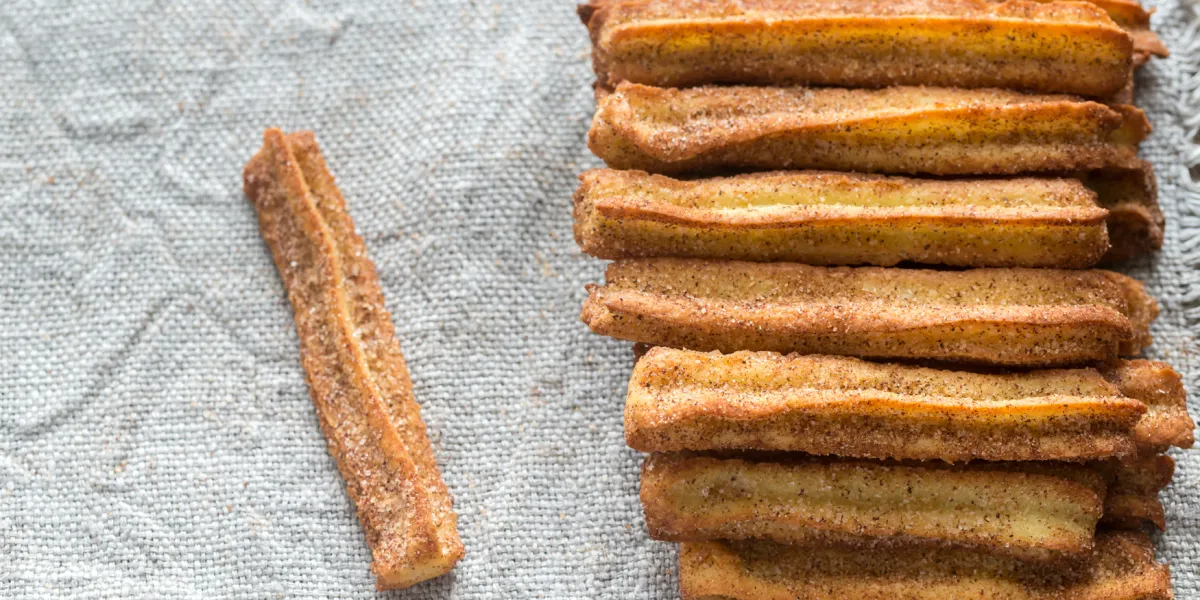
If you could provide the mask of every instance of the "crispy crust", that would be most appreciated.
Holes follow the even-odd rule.
[[[625,413],[626,443],[638,451],[731,450],[799,451],[811,454],[866,458],[959,461],[1083,460],[1132,455],[1135,449],[1131,430],[1147,409],[1140,401],[1123,397],[1118,389],[1093,369],[1040,371],[1018,374],[978,374],[891,364],[877,364],[846,357],[785,355],[767,352],[706,353],[655,347],[637,362],[629,385]]]
[[[1133,337],[1121,340],[1118,351],[1121,356],[1135,356],[1152,343],[1152,337],[1150,333],[1150,325],[1157,317],[1159,313],[1159,305],[1145,291],[1144,284],[1140,281],[1119,273],[1103,270],[1097,270],[1096,272],[1107,277],[1117,285],[1125,299],[1126,314],[1133,327]]]
[[[620,339],[694,350],[732,352],[743,349],[885,358],[922,359],[1016,366],[1066,366],[1117,359],[1119,352],[1132,353],[1149,341],[1148,325],[1158,308],[1135,281],[1108,271],[1073,271],[1038,269],[979,269],[957,272],[878,268],[816,267],[790,263],[755,263],[682,259],[631,259],[609,265],[604,286],[591,286],[580,318],[595,332]]]
[[[963,90],[947,88],[895,87],[878,90],[821,88],[710,87],[666,89],[622,82],[613,93],[598,92],[598,107],[589,136],[589,148],[611,167],[669,174],[724,168],[784,169],[814,168],[847,171],[957,175],[1086,170],[1135,164],[1137,145],[1150,130],[1142,111],[1127,105],[1109,106],[1068,96],[1041,96],[1001,90]]]
[[[665,256],[763,261],[791,261],[820,265],[894,265],[903,261],[971,267],[1044,267],[1083,268],[1094,265],[1109,248],[1105,222],[1108,211],[1096,206],[1096,195],[1076,180],[1059,178],[936,180],[818,171],[774,172],[684,181],[638,171],[595,169],[582,174],[575,196],[575,238],[585,252],[604,259]]]
[[[1081,466],[1070,478],[981,465],[964,467],[903,465],[833,459],[805,460],[782,463],[671,454],[651,454],[642,466],[641,497],[648,530],[654,539],[672,541],[763,538],[790,544],[868,548],[915,546],[961,546],[1042,563],[1084,558],[1092,550],[1095,526],[1102,514],[1104,487],[1101,477]]]
[[[1097,194],[1099,206],[1109,211],[1107,225],[1111,247],[1102,260],[1103,263],[1118,262],[1160,250],[1163,244],[1165,220],[1159,205],[1156,179],[1152,166],[1146,161],[1138,161],[1127,167],[1109,169],[1081,174],[1082,182]]]
[[[244,189],[257,210],[261,232],[273,255],[293,307],[306,377],[322,428],[365,531],[374,559],[371,567],[380,589],[403,588],[448,572],[463,555],[450,495],[438,471],[409,376],[374,268],[310,131],[285,135],[276,128],[265,132],[263,149],[245,166]]]
[[[1171,457],[1163,454],[1140,455],[1134,459],[1101,461],[1093,464],[1093,469],[1100,473],[1106,480],[1108,492],[1105,498],[1105,508],[1103,522],[1109,526],[1132,529],[1141,529],[1143,524],[1150,523],[1162,531],[1166,530],[1165,511],[1158,495],[1173,479],[1175,463]]]
[[[613,86],[623,81],[668,87],[719,83],[829,85],[852,87],[883,87],[893,85],[932,85],[974,88],[995,87],[1108,98],[1124,88],[1132,72],[1134,40],[1098,7],[1084,3],[1010,1],[997,4],[980,0],[856,0],[837,2],[779,0],[628,0],[602,3],[589,12],[587,22],[593,42],[593,62],[599,80]]]
[[[1170,446],[1186,449],[1193,447],[1195,423],[1187,411],[1186,392],[1179,374],[1167,364],[1148,360],[1120,361],[1104,375],[1119,388],[1122,395],[1141,401],[1148,407],[1147,412],[1138,422],[1133,431],[1140,455],[1146,456],[1163,452]]]
[[[1150,28],[1150,17],[1152,11],[1148,11],[1139,3],[1133,0],[1087,0],[1106,12],[1115,23],[1124,29],[1131,36],[1134,46],[1134,66],[1140,66],[1146,63],[1152,56],[1163,57],[1169,56],[1169,50],[1161,40]],[[1048,2],[1054,0],[1034,0],[1041,2]]]
[[[1049,570],[1015,560],[974,552],[941,549],[864,551],[832,548],[795,548],[762,541],[684,543],[680,546],[679,575],[682,600],[940,600],[950,598],[972,598],[980,600],[1169,600],[1173,597],[1168,566],[1155,563],[1151,539],[1139,532],[1102,532],[1097,535],[1094,553],[1076,570]]]

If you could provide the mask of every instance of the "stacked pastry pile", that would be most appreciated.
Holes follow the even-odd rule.
[[[1131,1],[841,0],[600,0],[579,10],[590,31],[599,83],[589,147],[612,168],[586,172],[575,198],[576,238],[586,252],[613,262],[603,285],[591,287],[582,318],[594,331],[648,347],[634,369],[626,404],[626,441],[646,453],[641,494],[648,528],[655,539],[681,542],[679,575],[684,598],[1169,598],[1168,568],[1155,562],[1145,526],[1166,527],[1157,494],[1174,473],[1166,448],[1192,446],[1192,426],[1179,377],[1167,364],[1131,359],[1150,343],[1149,326],[1159,310],[1138,281],[1093,266],[1153,251],[1163,239],[1151,167],[1136,158],[1148,121],[1132,101],[1132,69],[1165,50],[1148,27],[1148,14]]]

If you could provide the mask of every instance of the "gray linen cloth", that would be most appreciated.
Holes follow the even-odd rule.
[[[290,309],[241,187],[241,170],[267,126],[316,130],[379,272],[446,480],[455,496],[467,556],[451,576],[393,595],[399,598],[670,598],[678,595],[674,546],[647,539],[635,491],[640,456],[624,446],[621,418],[631,345],[591,335],[577,319],[585,283],[601,279],[603,263],[580,255],[571,237],[570,199],[579,171],[597,165],[584,140],[593,107],[587,37],[569,0],[260,1],[231,0],[92,2],[5,0],[0,3],[0,554],[0,596],[71,598],[255,598],[375,596],[368,549],[316,422],[303,377]],[[1139,99],[1157,129],[1142,151],[1157,167],[1169,225],[1165,251],[1128,269],[1147,280],[1163,307],[1151,355],[1171,362],[1198,389],[1196,324],[1200,317],[1200,189],[1186,178],[1200,154],[1189,142],[1200,123],[1200,42],[1195,7],[1164,0],[1153,22],[1175,55],[1151,63],[1139,77]],[[1200,598],[1200,458],[1183,452],[1176,480],[1165,496],[1171,530],[1158,543],[1163,560],[1171,561],[1179,598]]]

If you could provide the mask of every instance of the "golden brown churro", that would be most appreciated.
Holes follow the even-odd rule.
[[[829,85],[852,87],[882,87],[892,85],[935,85],[971,88],[992,87],[1110,97],[1124,87],[1131,76],[1135,41],[1100,8],[1086,3],[964,0],[845,0],[835,3],[810,0],[595,0],[579,9],[593,41],[593,63],[600,81],[612,85],[625,81],[668,87],[718,83]]]
[[[1150,13],[1139,3],[1133,0],[1087,0],[1093,4],[1105,11],[1114,22],[1125,30],[1132,37],[1134,48],[1134,65],[1139,66],[1145,63],[1153,56],[1164,57],[1169,56],[1169,50],[1157,35],[1150,28]],[[1054,0],[1035,0],[1041,2],[1046,2]]]
[[[374,558],[371,568],[380,589],[403,588],[445,573],[464,555],[450,496],[437,467],[408,373],[374,268],[311,132],[285,134],[275,128],[265,132],[263,149],[245,166],[244,189],[257,210],[261,234],[271,250],[292,303],[306,376],[323,432],[356,507]]]
[[[1132,455],[1135,450],[1132,429],[1146,411],[1143,402],[1122,396],[1118,388],[1093,369],[1055,370],[1015,374],[979,374],[892,364],[875,364],[848,357],[785,355],[769,352],[706,353],[655,347],[637,362],[629,385],[625,413],[626,441],[631,448],[646,452],[693,450],[747,450],[790,451],[861,458],[964,461],[1082,460]]]
[[[903,465],[837,459],[800,459],[782,463],[671,454],[651,454],[642,467],[641,498],[650,535],[655,539],[671,541],[764,538],[783,543],[861,547],[961,545],[1033,561],[1053,561],[1084,558],[1092,549],[1095,527],[1102,514],[1104,486],[1102,477],[1080,465],[1070,476],[1021,472],[1008,465],[995,467],[985,464],[953,467],[938,463]]]
[[[1172,596],[1169,568],[1154,561],[1153,547],[1147,535],[1139,532],[1102,532],[1096,536],[1095,550],[1079,568],[1070,572],[1055,571],[1013,559],[957,549],[879,549],[797,548],[761,541],[683,543],[680,547],[679,575],[682,600],[941,600],[951,598],[970,598],[992,600],[1169,600]]]
[[[1142,110],[1126,105],[1110,106],[1069,96],[1031,95],[995,89],[967,90],[948,88],[896,87],[878,90],[821,88],[715,87],[667,89],[622,82],[612,94],[601,91],[588,146],[611,167],[669,174],[722,168],[803,169],[956,175],[1088,170],[1135,164],[1137,147],[1150,129]]]
[[[1139,449],[1139,455],[1146,456],[1161,453],[1171,446],[1187,449],[1193,446],[1195,424],[1187,409],[1186,394],[1180,375],[1165,363],[1144,360],[1120,361],[1105,371],[1105,376],[1119,388],[1122,395],[1141,401],[1148,407],[1147,412],[1138,422],[1134,429],[1134,437]]]
[[[664,256],[765,261],[791,261],[820,265],[893,265],[902,261],[975,267],[1046,267],[1081,268],[1094,265],[1106,253],[1109,245],[1105,222],[1108,211],[1097,206],[1097,196],[1077,180],[1057,178],[938,180],[814,171],[774,172],[685,181],[638,171],[599,169],[584,173],[575,196],[575,238],[586,253],[605,259]]]
[[[1136,281],[1110,271],[1076,271],[1037,269],[977,269],[957,272],[877,268],[817,267],[788,263],[756,263],[683,259],[632,259],[609,265],[604,286],[590,286],[581,319],[595,332],[624,340],[703,351],[761,350],[883,358],[926,359],[1017,366],[1064,366],[1117,359],[1118,354],[1130,355],[1149,343],[1148,325],[1157,313],[1157,306]]]

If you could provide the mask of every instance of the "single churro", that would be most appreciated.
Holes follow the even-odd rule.
[[[437,466],[376,273],[311,132],[289,134],[271,128],[265,133],[263,147],[244,169],[245,192],[257,210],[261,234],[270,248],[292,304],[306,377],[319,421],[357,511],[374,559],[371,567],[380,590],[407,587],[448,572],[463,555],[451,499]]]
[[[1107,105],[1070,96],[1025,94],[1006,90],[917,87],[894,87],[877,90],[832,88],[712,87],[672,89],[622,83],[611,93],[600,89],[597,109],[589,135],[589,148],[611,167],[668,174],[728,168],[777,169],[814,169],[909,174],[957,175],[1081,171],[1136,164],[1137,146],[1151,129],[1142,111],[1129,105]]]
[[[741,349],[883,358],[923,359],[1017,366],[1067,366],[1115,360],[1119,355],[1133,355],[1150,342],[1148,326],[1157,314],[1157,305],[1135,280],[1113,272],[1036,269],[977,269],[957,272],[869,267],[818,267],[789,263],[758,263],[680,259],[630,259],[609,265],[604,286],[591,286],[580,318],[595,332],[630,341],[704,351],[734,352]]]
[[[593,41],[593,63],[599,80],[613,86],[623,81],[670,87],[718,83],[829,85],[852,87],[882,87],[892,85],[932,85],[974,88],[993,87],[1076,94],[1104,98],[1116,94],[1127,84],[1133,69],[1134,39],[1097,6],[1089,3],[962,0],[857,0],[835,2],[780,0],[595,0],[579,9]]]
[[[1074,178],[1042,178],[938,180],[819,171],[784,171],[684,181],[638,171],[593,170],[584,173],[575,196],[575,238],[585,252],[604,259],[664,256],[762,261],[792,261],[817,265],[893,265],[903,261],[970,267],[1042,267],[1081,268],[1095,265],[1108,250],[1107,210],[1097,205],[1097,195]]]
[[[860,549],[792,547],[765,541],[713,541],[680,544],[679,575],[682,600],[941,600],[949,598],[973,598],[999,600],[1169,600],[1173,597],[1168,566],[1156,563],[1150,538],[1139,532],[1098,532],[1094,551],[1077,569],[1049,569],[1010,558],[959,549]]]
[[[1104,489],[1102,477],[1084,467],[1056,466],[1057,474],[1072,470],[1069,476],[1018,471],[1011,463],[995,466],[984,463],[958,467],[937,463],[914,465],[831,459],[790,459],[787,463],[673,454],[651,454],[642,466],[641,499],[650,536],[658,540],[679,541],[762,538],[801,545],[871,548],[922,546],[963,546],[1033,561],[1051,562],[1086,558],[1093,546],[1095,527],[1102,514]]]
[[[724,450],[796,451],[811,454],[866,458],[959,461],[1086,460],[1134,455],[1134,429],[1147,410],[1141,401],[1123,396],[1120,389],[1093,369],[1051,370],[1012,374],[986,374],[867,362],[849,357],[788,355],[766,352],[706,353],[657,347],[638,360],[630,380],[625,411],[625,436],[630,447],[645,452]]]

